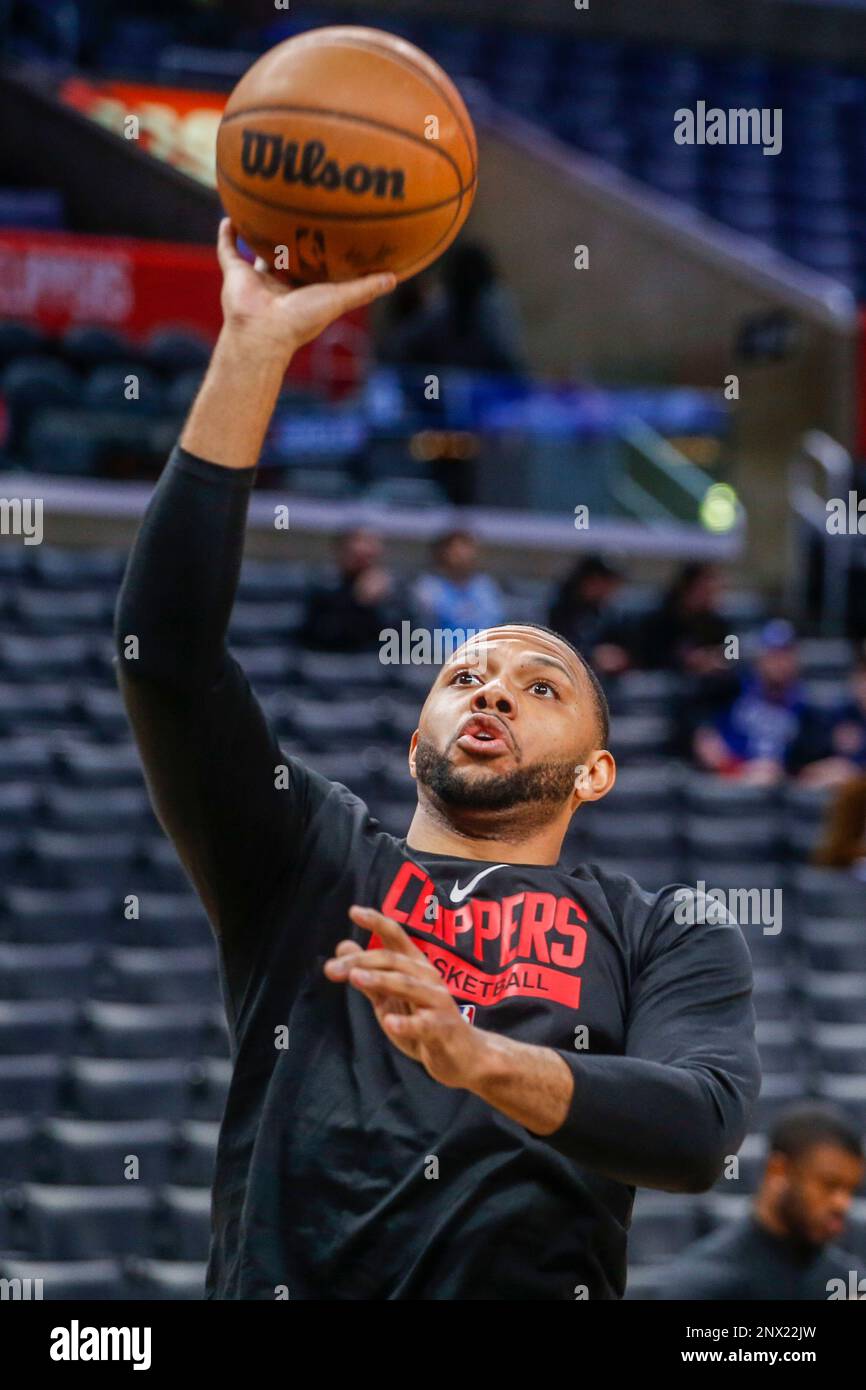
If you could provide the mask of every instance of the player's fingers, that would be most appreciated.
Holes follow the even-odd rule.
[[[426,1008],[411,1014],[385,1013],[380,1021],[383,1028],[403,1045],[423,1042],[430,1039],[435,1030],[436,1013]]]
[[[337,957],[341,957],[360,953],[364,953],[364,949],[360,943],[353,940],[347,939],[338,943],[333,954]]]
[[[432,1009],[442,1004],[443,988],[439,982],[428,981],[396,971],[369,971],[363,965],[352,967],[349,973],[349,982],[369,997],[386,995],[402,999],[409,1004]]]
[[[385,946],[404,955],[422,954],[405,931],[394,921],[375,909],[353,904],[349,911],[349,917],[357,925],[380,936]]]
[[[397,281],[393,273],[388,272],[369,275],[355,280],[334,284],[332,288],[336,317],[354,309],[361,307],[390,292],[396,285]]]
[[[237,234],[236,230],[228,217],[224,217],[220,221],[217,240],[217,253],[220,266],[224,273],[232,266],[243,259],[237,248]]]

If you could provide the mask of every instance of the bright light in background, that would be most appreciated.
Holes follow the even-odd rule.
[[[699,507],[699,516],[701,523],[707,530],[718,533],[729,531],[734,528],[737,523],[740,508],[737,495],[733,487],[724,483],[716,483],[709,487]]]

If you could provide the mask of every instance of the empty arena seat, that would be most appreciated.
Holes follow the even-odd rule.
[[[166,1186],[159,1192],[160,1218],[166,1234],[168,1245],[172,1259],[183,1261],[204,1261],[207,1257],[210,1241],[211,1195],[209,1189],[197,1187],[187,1188],[176,1186]]]
[[[5,827],[11,825],[19,826],[25,825],[33,819],[40,801],[39,789],[30,782],[9,782],[0,783],[0,826]]]
[[[123,1182],[139,1182],[147,1186],[160,1185],[170,1180],[173,1159],[174,1127],[164,1119],[133,1121],[85,1120],[55,1117],[45,1120],[38,1134],[38,1171],[43,1181],[65,1185],[118,1185]],[[136,1160],[136,1167],[131,1166],[130,1159]]]
[[[35,679],[41,682],[72,677],[79,679],[89,666],[91,644],[88,636],[67,633],[60,635],[50,636],[27,633],[0,636],[0,670],[14,674],[14,679],[23,682]]]
[[[755,1132],[747,1134],[735,1157],[735,1164],[726,1158],[725,1170],[716,1183],[715,1190],[725,1195],[743,1195],[756,1192],[762,1176],[766,1158],[767,1143],[764,1134]]]
[[[152,330],[145,344],[145,352],[148,364],[157,372],[171,374],[182,370],[205,369],[209,361],[212,345],[200,335],[187,329],[164,327]]]
[[[197,1056],[205,1051],[207,1012],[203,1007],[184,1004],[147,1005],[91,1000],[82,1010],[81,1052],[98,1057],[140,1059]],[[4,1017],[0,1005],[0,1029]]]
[[[68,1065],[70,1109],[82,1118],[94,1120],[115,1120],[148,1119],[156,1115],[168,1119],[181,1120],[187,1112],[190,1095],[190,1064],[180,1060],[113,1060],[97,1058],[72,1058]]]
[[[62,1055],[68,1052],[76,1031],[79,1010],[77,1004],[65,1001],[48,1000],[0,1002],[0,1056],[55,1053]]]
[[[819,918],[834,918],[840,920],[851,920],[862,923],[866,909],[866,886],[847,875],[831,869],[806,867],[795,870],[794,886],[798,894],[803,915],[813,914]]]
[[[866,1075],[866,1018],[864,1009],[861,1022],[817,1026],[812,1035],[812,1045],[815,1051],[818,1068],[820,1072],[859,1075]]]
[[[738,860],[773,861],[779,856],[780,842],[778,826],[773,818],[753,815],[707,815],[693,814],[685,817],[684,832],[687,852],[695,862],[713,863],[726,860]]]
[[[77,720],[74,710],[72,693],[68,682],[11,683],[7,680],[0,684],[0,733],[23,733],[37,729],[41,730],[72,726]]]
[[[39,1297],[45,1301],[112,1301],[128,1299],[131,1295],[125,1286],[121,1262],[113,1259],[45,1261],[18,1258],[14,1259],[0,1257],[0,1276],[11,1281],[21,1281],[18,1287],[28,1298]]]
[[[111,596],[107,593],[89,590],[65,593],[60,602],[55,591],[33,588],[20,590],[11,602],[11,613],[16,624],[24,634],[40,633],[54,637],[78,632],[89,633],[99,629],[110,630],[110,614]],[[5,657],[0,643],[0,663],[15,659],[14,649]]]
[[[137,916],[117,918],[117,929],[113,936],[112,945],[155,947],[161,946],[184,947],[204,946],[212,943],[213,937],[202,905],[191,892],[168,892],[146,888],[135,892],[138,899]]]
[[[181,1125],[179,1129],[175,1176],[176,1183],[185,1186],[209,1186],[212,1180],[216,1157],[219,1129],[219,1124],[215,1122],[189,1120]]]
[[[302,682],[321,700],[339,700],[364,691],[377,695],[381,693],[388,682],[393,668],[383,665],[376,653],[342,653],[320,652],[302,649],[297,654],[297,669]]]
[[[66,783],[97,787],[142,785],[141,761],[137,751],[130,739],[123,743],[105,744],[90,738],[77,735],[66,737],[58,747],[55,754],[61,781]]]
[[[0,1056],[0,1115],[44,1115],[54,1110],[57,1106],[64,1063],[55,1055],[40,1056]]]
[[[99,326],[73,324],[65,331],[60,341],[60,348],[63,355],[71,364],[79,369],[89,369],[96,366],[130,360],[131,356],[129,339],[120,331]]]
[[[129,411],[146,414],[155,414],[164,408],[164,387],[158,376],[148,368],[132,359],[125,362],[115,362],[96,366],[87,374],[82,391],[82,401],[89,408]]]
[[[763,1075],[772,1072],[790,1073],[803,1067],[798,1065],[804,1051],[801,1030],[788,1019],[767,1019],[763,1017],[761,1008],[762,996],[759,988],[755,995],[757,1019],[756,1038]]]
[[[859,1128],[861,1132],[866,1132],[866,1075],[839,1075],[824,1073],[819,1077],[818,1090],[822,1098],[831,1102],[840,1107]]]
[[[37,1128],[38,1124],[37,1120],[29,1116],[0,1116],[0,1188],[8,1183],[25,1181],[32,1177]]]
[[[210,945],[203,947],[118,947],[108,951],[101,966],[93,994],[102,998],[135,1004],[204,1004],[216,1001],[219,993],[214,948]],[[2,981],[2,954],[0,954],[0,981]]]
[[[154,1197],[151,1190],[132,1182],[121,1185],[89,1187],[26,1183],[20,1187],[21,1208],[13,1235],[19,1239],[23,1251],[41,1260],[86,1260],[108,1255],[131,1253],[151,1254],[154,1250]]]
[[[130,1257],[125,1266],[126,1276],[130,1291],[129,1297],[136,1300],[155,1301],[204,1300],[206,1265],[204,1261],[170,1261]]]
[[[354,745],[360,740],[374,737],[386,731],[382,730],[382,717],[378,702],[342,699],[325,702],[297,698],[292,700],[288,713],[294,732],[313,747],[331,749],[335,744]]]
[[[33,785],[44,776],[48,769],[52,758],[52,745],[44,736],[32,735],[23,735],[0,738],[0,785],[21,778],[26,778],[29,784]]]
[[[698,772],[687,772],[682,781],[682,789],[685,802],[690,812],[700,815],[715,817],[727,816],[740,818],[743,814],[755,816],[772,815],[777,806],[778,796],[775,788],[747,786],[733,781]]]
[[[655,1264],[669,1259],[697,1238],[701,1232],[698,1205],[682,1195],[642,1190],[636,1196],[629,1233],[628,1247],[630,1265]]]
[[[226,1059],[206,1058],[191,1064],[192,1090],[191,1102],[188,1114],[189,1119],[211,1121],[221,1121],[225,1107],[232,1071],[231,1063]]]
[[[117,918],[118,902],[107,887],[66,889],[34,887],[17,885],[7,888],[0,899],[14,940],[24,943],[54,943],[97,942],[107,934],[109,918]]]
[[[802,942],[805,959],[814,972],[858,972],[866,961],[866,934],[862,923],[847,920],[839,921],[814,918],[806,914],[798,923],[798,934]]]
[[[581,825],[582,815],[576,823],[576,834],[583,832],[590,854],[604,857],[620,854],[625,858],[638,858],[657,854],[664,858],[668,858],[679,839],[679,818],[674,812],[657,810],[651,813],[637,812],[609,812],[603,816],[586,815],[585,825]]]
[[[35,829],[28,838],[27,849],[38,882],[47,884],[63,884],[73,888],[96,882],[106,885],[129,887],[138,841],[137,832],[121,831],[79,834],[51,829]]]
[[[863,1021],[866,992],[866,972],[846,973],[807,971],[803,979],[803,986],[812,1016],[817,1023],[838,1024],[856,1024]]]
[[[143,787],[88,788],[61,786],[50,786],[45,789],[43,801],[44,808],[43,817],[47,827],[68,831],[86,831],[149,827],[155,824],[147,794]],[[3,794],[0,788],[0,808]]]

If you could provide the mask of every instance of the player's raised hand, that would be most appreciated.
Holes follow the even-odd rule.
[[[221,301],[226,326],[241,330],[248,339],[260,341],[289,358],[296,350],[319,335],[329,324],[350,310],[362,307],[394,288],[396,280],[392,273],[378,273],[339,283],[325,283],[292,288],[284,284],[259,260],[253,266],[238,252],[236,231],[227,217],[220,224],[217,247],[223,278]]]
[[[449,1087],[469,1087],[474,1076],[481,1036],[463,1016],[434,966],[399,925],[375,909],[353,906],[349,915],[356,924],[381,939],[381,947],[367,950],[351,939],[338,944],[334,957],[325,963],[325,973],[330,980],[350,984],[369,999],[379,1023],[388,1038],[403,1053],[423,1065],[431,1077]]]

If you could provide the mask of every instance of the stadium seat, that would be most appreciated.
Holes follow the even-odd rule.
[[[191,1066],[192,1086],[192,1096],[188,1115],[190,1119],[209,1121],[221,1121],[223,1114],[231,1077],[232,1066],[228,1060],[207,1058]]]
[[[177,1060],[112,1060],[96,1058],[74,1058],[68,1063],[70,1110],[85,1120],[145,1120],[157,1115],[167,1119],[180,1120],[186,1115],[189,1101],[191,1076],[188,1062]]]
[[[37,1121],[30,1116],[0,1116],[0,1190],[9,1183],[27,1181],[33,1174],[33,1166],[37,1128]]]
[[[100,1001],[91,1001],[83,1007],[79,1050],[82,1055],[116,1059],[179,1058],[193,1058],[205,1052],[207,1013],[203,1007],[186,1004],[146,1005]],[[3,1017],[0,1005],[0,1027]]]
[[[67,832],[121,829],[143,829],[155,825],[147,794],[143,787],[137,788],[122,787],[97,789],[60,786],[52,786],[45,789],[43,818],[46,826]],[[2,789],[0,789],[0,805],[2,805]]]
[[[216,1002],[219,996],[216,967],[216,953],[212,945],[202,947],[118,947],[107,952],[94,987],[94,997],[132,1004],[179,1004],[196,1005]],[[2,954],[0,954],[0,982],[2,982]]]
[[[60,350],[68,362],[79,370],[85,370],[130,359],[130,344],[127,337],[116,330],[98,326],[74,324],[67,329],[60,341]]]
[[[110,918],[116,917],[118,909],[116,900],[109,889],[102,887],[66,889],[36,887],[16,885],[7,888],[0,899],[8,929],[13,939],[24,944],[89,942],[96,943],[105,936]]]
[[[665,1261],[696,1239],[701,1232],[699,1222],[699,1210],[697,1203],[684,1199],[682,1195],[641,1189],[636,1197],[629,1234],[629,1266],[650,1265]]]
[[[185,329],[157,328],[150,335],[145,345],[145,352],[148,364],[155,372],[173,375],[181,371],[204,370],[210,358],[211,344],[199,335]]]
[[[126,1300],[132,1296],[125,1286],[121,1263],[113,1259],[47,1261],[0,1257],[0,1277],[22,1281],[22,1287],[32,1291],[39,1287],[39,1296],[45,1301],[60,1301],[74,1303],[85,1301],[109,1301]],[[30,1286],[26,1285],[25,1280],[31,1280]],[[41,1281],[37,1287],[35,1281]]]
[[[807,971],[804,976],[802,984],[811,1014],[817,1023],[838,1024],[856,1024],[862,1022],[864,1014],[863,1002],[866,997],[866,972],[846,973]]]
[[[26,1183],[20,1187],[21,1207],[17,1222],[21,1249],[39,1260],[89,1260],[105,1256],[131,1253],[152,1254],[154,1238],[153,1219],[155,1206],[152,1191],[133,1182],[122,1185],[87,1187]]]
[[[56,1053],[59,1057],[68,1053],[76,1034],[79,1010],[77,1004],[65,1001],[27,1000],[10,1002],[0,1001],[0,1057]]]
[[[129,1297],[135,1300],[156,1301],[202,1300],[204,1296],[206,1265],[198,1261],[167,1261],[132,1257],[124,1264],[129,1291]]]
[[[207,1187],[211,1184],[216,1158],[219,1126],[216,1122],[195,1121],[189,1120],[180,1127],[175,1176],[176,1183],[188,1187],[202,1186]]]
[[[44,1115],[54,1110],[58,1100],[63,1069],[63,1064],[57,1055],[0,1057],[0,1115]]]
[[[210,1241],[211,1209],[211,1194],[208,1188],[186,1188],[175,1186],[166,1186],[159,1192],[160,1206],[160,1217],[172,1259],[182,1261],[202,1261],[207,1259]]]
[[[37,1157],[30,1174],[38,1173],[41,1181],[65,1185],[115,1185],[128,1181],[139,1181],[148,1186],[162,1184],[170,1179],[175,1134],[172,1125],[162,1119],[123,1122],[56,1118],[46,1119],[41,1126],[36,1143]],[[137,1160],[137,1169],[132,1168],[130,1159]]]
[[[811,1042],[816,1055],[818,1070],[826,1074],[866,1075],[866,1020],[855,1023],[823,1025],[815,1027]]]

